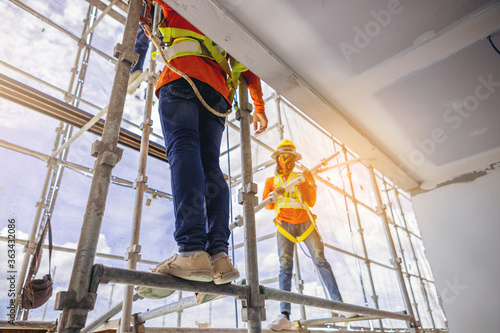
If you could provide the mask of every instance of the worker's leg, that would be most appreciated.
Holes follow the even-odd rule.
[[[222,135],[224,131],[225,119],[217,116],[200,106],[203,110],[200,114],[199,128],[201,149],[201,159],[203,167],[205,183],[205,189],[204,193],[206,206],[206,211],[208,227],[208,241],[206,250],[211,256],[223,252],[227,255],[228,249],[228,240],[230,235],[229,224],[229,189],[220,166],[219,158]],[[226,112],[230,105],[223,96],[207,84],[199,83],[200,92],[206,102],[219,112]]]
[[[199,132],[199,109],[194,92],[185,79],[179,79],[161,87],[159,94],[159,111],[164,137],[168,161],[170,165],[175,222],[174,237],[179,247],[179,252],[205,251],[207,240],[204,206],[205,179],[201,159],[201,152]]]
[[[280,290],[291,291],[291,283],[293,272],[293,259],[294,243],[293,243],[280,233],[278,232],[277,236],[280,267],[279,278],[279,286]],[[280,309],[281,313],[285,312],[290,313],[291,311],[291,307],[290,303],[284,302],[280,302]],[[294,225],[284,222],[280,225],[290,233],[294,236],[293,229]]]
[[[332,271],[331,266],[326,259],[324,253],[324,245],[320,236],[316,229],[304,240],[308,248],[315,265],[317,267],[321,277],[329,293],[332,300],[342,302],[342,298],[334,275]],[[309,227],[311,222],[301,223],[302,233]]]

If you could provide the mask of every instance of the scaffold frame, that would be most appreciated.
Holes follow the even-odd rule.
[[[81,37],[77,37],[17,0],[9,1],[80,42],[68,90],[64,91],[2,61],[0,65],[15,71],[64,94],[65,103],[12,79],[0,73],[0,97],[40,112],[44,112],[60,119],[52,154],[43,154],[0,139],[0,147],[32,156],[47,163],[47,170],[29,239],[18,243],[27,246],[16,289],[16,325],[29,325],[29,311],[20,308],[20,298],[28,264],[45,222],[52,215],[64,169],[68,168],[92,178],[81,235],[76,249],[55,246],[53,250],[77,253],[67,291],[57,294],[56,308],[63,311],[57,324],[57,332],[90,332],[106,324],[117,313],[122,312],[121,320],[114,323],[119,332],[158,331],[163,329],[146,327],[144,323],[151,318],[173,312],[181,313],[183,309],[197,305],[193,297],[183,298],[175,303],[156,309],[157,313],[132,314],[132,303],[140,298],[134,291],[133,286],[138,284],[155,287],[167,287],[182,291],[201,292],[235,297],[242,302],[241,316],[248,326],[247,332],[257,333],[262,330],[261,323],[266,317],[265,300],[285,301],[301,305],[301,319],[295,323],[304,330],[323,321],[306,318],[305,305],[340,311],[358,313],[366,317],[357,319],[378,321],[379,327],[371,331],[392,332],[385,328],[381,320],[390,318],[407,322],[406,330],[410,332],[438,331],[425,283],[434,283],[422,275],[411,238],[421,239],[408,226],[400,199],[410,200],[407,195],[336,139],[275,92],[266,102],[273,100],[276,105],[278,123],[269,127],[267,131],[278,130],[279,138],[283,139],[282,107],[290,109],[329,138],[334,148],[340,147],[345,161],[331,167],[347,170],[348,191],[317,175],[317,180],[344,197],[349,224],[360,236],[362,247],[360,255],[325,243],[325,247],[353,257],[357,263],[364,262],[368,273],[369,287],[367,291],[360,271],[360,277],[363,293],[370,292],[376,308],[331,301],[327,299],[305,295],[302,291],[299,258],[295,250],[295,276],[298,293],[288,292],[264,286],[268,281],[260,281],[257,263],[257,242],[274,237],[275,233],[258,238],[255,229],[255,207],[257,188],[251,175],[274,165],[274,160],[252,166],[252,143],[272,153],[274,149],[250,133],[250,114],[252,110],[245,84],[240,87],[236,120],[240,123],[239,127],[231,121],[226,122],[227,128],[240,132],[240,144],[230,147],[220,155],[229,155],[233,150],[241,149],[242,172],[239,176],[228,175],[230,189],[240,186],[239,195],[243,209],[242,225],[245,230],[245,243],[233,245],[232,249],[245,247],[246,285],[217,285],[202,283],[188,283],[180,279],[136,270],[138,262],[153,264],[158,262],[141,259],[139,236],[145,192],[171,201],[171,194],[148,187],[146,167],[148,156],[166,161],[163,147],[149,140],[152,130],[151,116],[156,79],[155,62],[151,59],[147,85],[147,95],[143,122],[139,127],[143,135],[129,134],[121,126],[130,69],[138,57],[133,51],[140,13],[141,0],[131,0],[128,6],[120,0],[113,0],[108,4],[98,1],[89,1],[89,7]],[[125,259],[129,263],[126,270],[93,263],[96,256],[123,260],[123,257],[97,253],[97,245],[108,190],[111,183],[135,188],[136,197],[130,243]],[[83,99],[81,94],[85,80],[86,64],[92,51],[116,64],[116,73],[109,105],[102,109]],[[358,206],[380,217],[391,253],[391,266],[369,258]],[[396,274],[405,308],[405,313],[380,310],[371,265],[376,265],[392,271]],[[114,57],[107,55],[91,46],[93,31],[106,14],[126,25],[122,42],[116,46]],[[92,323],[86,323],[87,313],[93,309],[99,283],[118,283],[126,285],[124,299]],[[86,130],[103,137],[93,144],[92,153],[96,159],[93,169],[67,161],[68,150],[74,140]],[[373,191],[378,205],[374,208],[356,198],[350,166],[357,163],[363,164],[370,173]],[[117,144],[140,151],[140,158],[137,178],[132,181],[113,176],[111,171],[120,160],[123,149]],[[425,307],[432,324],[430,329],[421,327],[421,317],[412,285],[411,278],[418,279],[426,302]],[[408,236],[418,274],[411,274],[406,266],[410,259],[405,255],[401,239],[402,235]],[[94,117],[84,115],[78,107],[80,102],[100,110]],[[32,322],[32,324],[54,330],[54,322]],[[112,9],[117,5],[128,13],[126,19]],[[395,223],[397,210],[404,225]],[[0,328],[10,328],[9,324],[0,322]],[[73,136],[74,127],[82,128]],[[298,169],[305,170],[305,166],[298,164]],[[350,211],[348,201],[354,208],[354,212]],[[71,113],[74,118],[64,118]],[[106,122],[101,119],[106,113]],[[343,323],[349,320],[335,320]]]

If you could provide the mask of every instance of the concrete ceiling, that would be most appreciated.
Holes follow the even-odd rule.
[[[430,189],[465,174],[484,169],[500,160],[500,55],[490,42],[500,50],[500,1],[472,0],[306,0],[182,0],[163,0],[243,63],[263,80],[363,158],[405,190]]]

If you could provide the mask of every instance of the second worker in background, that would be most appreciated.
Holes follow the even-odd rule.
[[[314,207],[316,200],[316,190],[315,179],[308,170],[303,173],[305,181],[295,186],[291,190],[285,191],[285,186],[301,175],[297,172],[294,172],[295,162],[301,159],[301,155],[296,152],[296,148],[292,141],[286,139],[281,142],[271,157],[276,160],[276,167],[275,176],[267,179],[262,200],[266,199],[273,191],[279,195],[277,201],[266,206],[267,209],[274,209],[276,213],[275,222],[278,229],[277,237],[280,267],[279,278],[279,289],[286,291],[291,291],[291,283],[293,272],[293,255],[295,244],[303,241],[307,247],[332,300],[342,302],[342,298],[330,265],[324,256],[324,245],[315,225],[315,216],[310,211],[309,207]],[[280,309],[281,313],[267,328],[277,331],[291,329],[290,315],[291,311],[291,304],[286,302],[280,302]]]

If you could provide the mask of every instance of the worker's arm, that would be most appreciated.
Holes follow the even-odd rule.
[[[242,73],[243,78],[244,77],[248,84],[248,88],[254,105],[254,112],[253,119],[255,134],[259,134],[267,129],[268,121],[265,112],[265,103],[263,99],[263,95],[261,87],[261,83],[260,79],[254,74],[248,70]]]
[[[300,190],[302,194],[304,200],[307,204],[309,207],[313,207],[315,205],[316,201],[316,187],[315,180],[313,176],[310,171],[306,170],[303,174],[305,181],[300,184]]]
[[[268,198],[270,193],[274,190],[274,177],[273,177],[266,179],[265,187],[263,193],[262,199],[263,201],[267,199]],[[265,208],[270,210],[274,210],[275,208],[275,203],[271,202]]]

